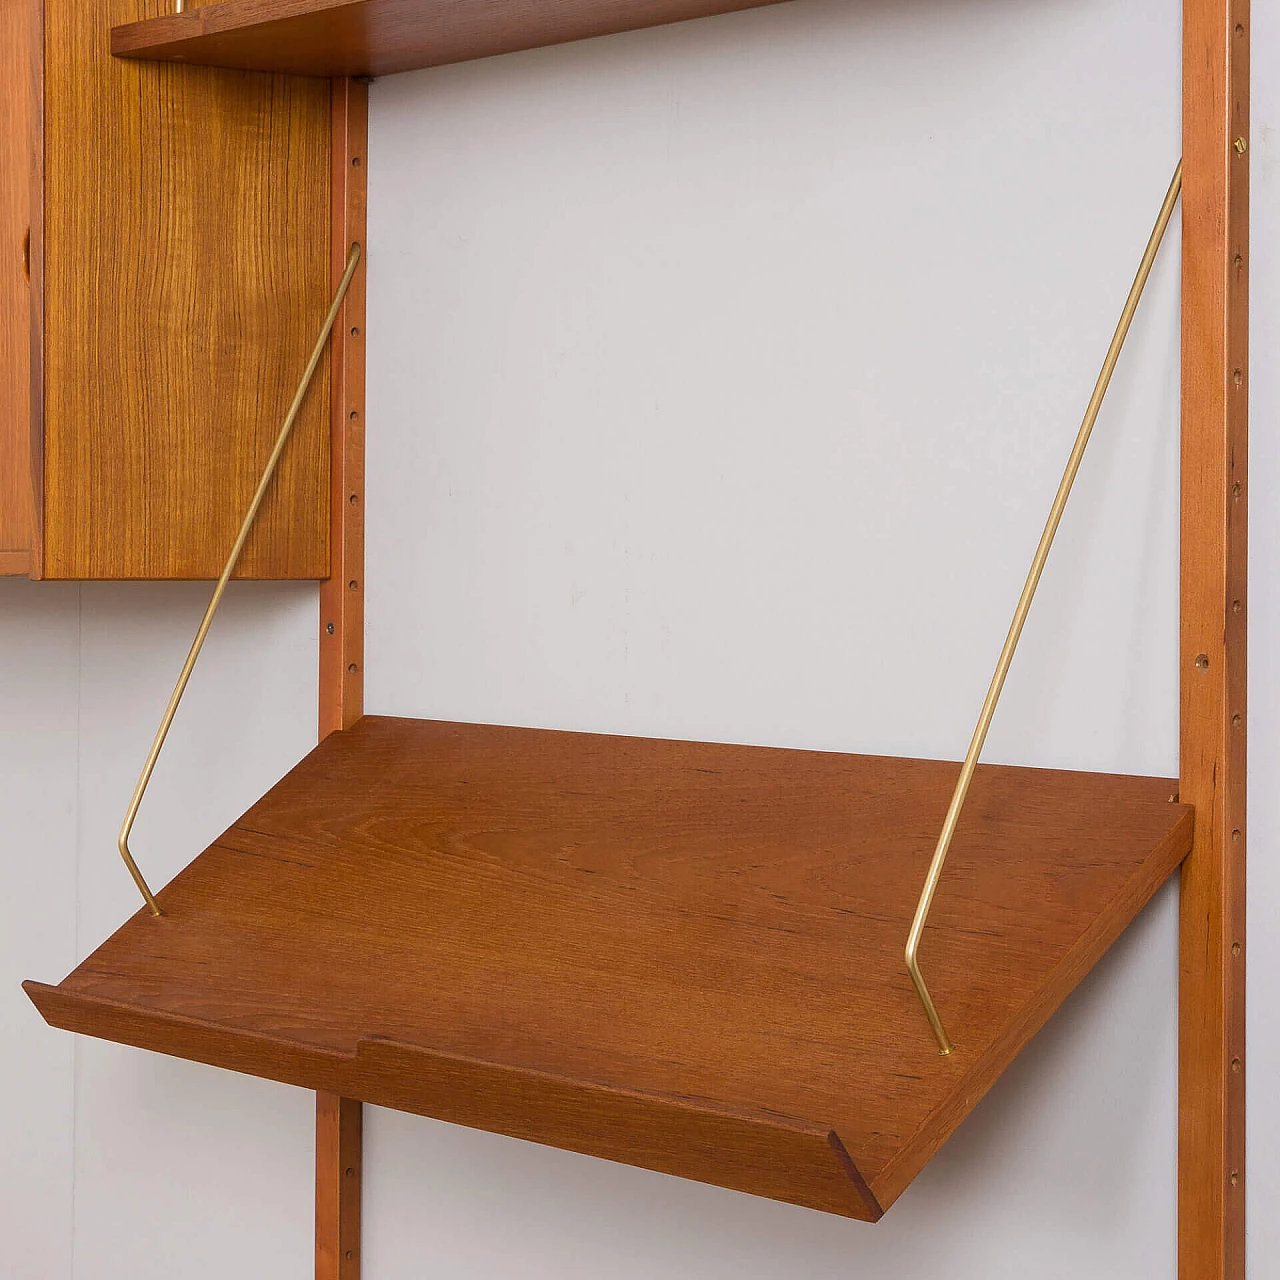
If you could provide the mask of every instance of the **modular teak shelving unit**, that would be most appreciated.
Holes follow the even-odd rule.
[[[321,745],[159,894],[59,985],[25,984],[50,1024],[291,1083],[317,1091],[317,1275],[353,1280],[359,1269],[360,1102],[371,1101],[872,1221],[890,1205],[1173,869],[1182,866],[1179,1260],[1181,1280],[1243,1280],[1243,1007],[1247,360],[1248,10],[1232,0],[1184,0],[1181,779],[1167,780],[979,765],[923,939],[936,1000],[957,1035],[954,1051],[939,1055],[903,963],[902,946],[957,775],[950,763],[362,717],[363,268],[343,304],[327,376],[306,412],[329,405],[328,578],[321,594]],[[315,172],[328,169],[329,280],[336,283],[365,232],[366,77],[751,7],[747,0],[235,0],[155,17],[113,0],[114,30],[79,51],[74,74],[199,100],[227,136],[264,139],[285,116]],[[320,312],[324,272],[309,249],[265,291],[295,329]],[[46,176],[63,163],[70,96],[44,115]],[[230,143],[218,150],[235,172],[216,202],[270,201],[265,180],[237,173]],[[205,277],[220,246],[212,232],[179,262],[179,290]],[[77,22],[65,0],[47,0],[45,61]],[[32,203],[52,226],[73,186],[32,183]],[[192,380],[176,379],[169,413],[205,413]],[[216,498],[227,531],[252,480]],[[161,535],[150,525],[129,532],[144,565]],[[144,284],[129,278],[97,306],[136,300]],[[182,120],[163,111],[161,130],[186,155]],[[35,384],[49,403],[62,368],[47,362]],[[269,358],[256,328],[245,337],[245,361]],[[227,449],[261,466],[258,435]],[[76,284],[68,269],[61,306],[73,307]],[[224,375],[242,387],[245,366],[231,361]],[[50,238],[46,262],[67,250]],[[318,213],[304,193],[304,225]]]

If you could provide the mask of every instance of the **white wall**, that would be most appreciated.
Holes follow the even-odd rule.
[[[961,754],[1064,457],[1179,148],[1177,0],[798,1],[788,6],[379,81],[371,92],[368,710],[379,712],[951,757]],[[23,1280],[310,1275],[310,1098],[296,1090],[48,1031],[13,986],[20,977],[58,978],[133,909],[132,887],[114,861],[114,829],[207,592],[204,587],[0,585],[0,788],[17,888],[0,906],[5,1106],[0,1113],[0,1225]],[[485,1277],[884,1277],[1173,1277],[1176,890],[1154,902],[883,1222],[875,1227],[374,1108],[367,1121],[366,1280]],[[1157,267],[1041,591],[986,754],[990,759],[1135,772],[1176,772],[1177,230]],[[315,589],[256,585],[230,595],[138,827],[145,867],[163,881],[304,752],[315,735]],[[1268,917],[1277,841],[1280,448],[1268,423],[1280,400],[1277,121],[1280,20],[1259,8],[1255,37],[1251,913],[1251,1053],[1265,1063],[1280,950]],[[1280,1189],[1279,1109],[1256,1087],[1250,1106],[1251,1274],[1280,1256],[1280,1227],[1264,1220]]]
[[[73,1038],[46,1028],[17,985],[23,978],[58,979],[137,909],[137,896],[114,851],[120,820],[211,588],[202,584],[59,585],[0,580],[0,790],[6,883],[0,903],[0,1075],[5,1103],[0,1108],[0,1276],[14,1280],[129,1280],[307,1276],[312,1247],[313,1101],[301,1091],[89,1039]],[[153,885],[167,881],[314,744],[316,729],[317,592],[312,585],[232,584],[136,824],[133,848]]]

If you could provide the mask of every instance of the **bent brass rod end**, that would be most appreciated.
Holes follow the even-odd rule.
[[[118,837],[119,853],[152,914],[157,917],[164,914],[130,852],[128,842],[135,819],[178,707],[230,578],[236,566],[295,423],[361,256],[361,247],[358,242],[353,245],[344,274],[334,296],[311,355],[240,528],[202,619],[149,752]]]
[[[914,915],[905,951],[906,966],[943,1056],[954,1049],[919,969],[918,954],[922,934],[958,822],[1002,689],[1067,502],[1124,343],[1181,190],[1182,164],[1179,160],[1107,352],[1048,517],[975,728]]]

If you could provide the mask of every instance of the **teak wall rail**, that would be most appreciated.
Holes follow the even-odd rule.
[[[1182,871],[1179,985],[1179,1135],[1178,1228],[1180,1280],[1243,1280],[1245,1273],[1245,856],[1248,380],[1249,0],[1184,0],[1183,98],[1184,182],[1183,186],[1180,711],[1180,794],[1196,811],[1194,847]]]
[[[367,272],[361,269],[354,278],[331,342],[331,577],[321,586],[319,628],[319,739],[352,726],[363,715],[364,601],[365,305]],[[362,1102],[318,1092],[316,1134],[315,1280],[359,1280],[361,1268]],[[335,285],[342,276],[349,246],[366,238],[368,107],[367,83],[344,77],[332,81],[331,168],[331,278]]]
[[[216,578],[244,513],[328,296],[324,275],[329,229],[329,84],[322,80],[212,68],[185,71],[155,62],[116,60],[108,55],[110,27],[157,12],[169,0],[4,0],[0,5],[0,574],[64,580]],[[329,573],[327,393],[311,396],[239,563],[238,578],[318,580]],[[317,374],[317,393],[328,383],[327,363]]]

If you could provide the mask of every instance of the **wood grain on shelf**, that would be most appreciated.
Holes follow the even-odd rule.
[[[769,5],[778,0],[390,0],[226,0],[112,30],[112,52],[121,56],[326,76],[373,76],[462,61]]]
[[[0,0],[0,211],[0,575],[28,574],[35,543],[35,484],[38,461],[33,430],[33,395],[39,346],[32,336],[38,315],[32,290],[39,287],[39,274],[31,275],[33,209],[39,209],[40,51],[40,0]],[[35,228],[37,257],[39,249],[39,222]]]
[[[316,1141],[315,1280],[360,1280],[361,1264],[362,1110],[361,1102],[321,1090],[316,1096]]]
[[[364,258],[352,282],[332,340],[330,433],[331,443],[330,492],[331,565],[328,580],[320,588],[319,736],[351,726],[363,715],[364,645],[364,530],[365,353],[368,93],[366,84],[347,79],[333,81],[332,122],[332,245],[331,275],[335,288],[346,266],[353,241],[361,244]]]
[[[46,155],[44,575],[62,578],[216,577],[230,548],[325,312],[329,280],[329,85],[314,80],[121,61],[106,56],[110,26],[159,11],[159,0],[46,0],[45,119]],[[328,573],[328,370],[317,381],[241,561],[239,577],[322,578]]]
[[[959,1047],[940,1059],[902,963],[905,932],[958,769],[957,764],[365,717],[352,730],[333,734],[161,893],[162,919],[140,912],[57,988],[28,983],[28,993],[55,1026],[870,1220],[886,1209],[1187,852],[1193,819],[1167,780],[984,766],[979,770],[922,948],[933,989]]]
[[[1195,846],[1183,869],[1180,933],[1179,1274],[1182,1280],[1245,1280],[1245,987],[1247,516],[1248,509],[1249,11],[1247,0],[1184,0],[1181,544],[1181,796],[1196,807]]]

